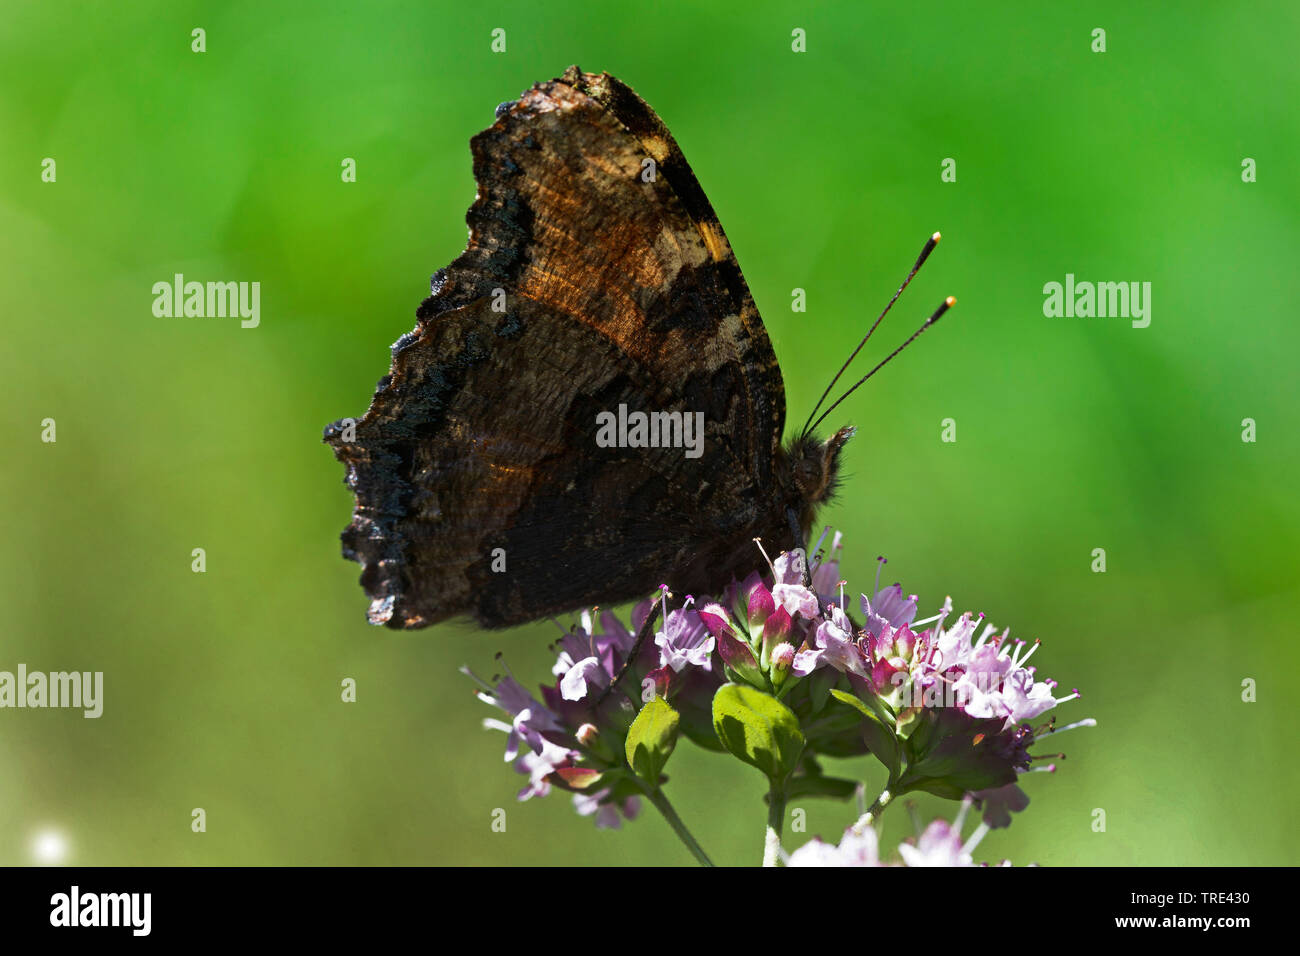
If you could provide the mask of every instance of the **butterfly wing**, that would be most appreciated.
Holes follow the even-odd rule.
[[[372,623],[418,628],[466,612],[488,627],[507,626],[597,603],[608,605],[644,595],[709,549],[755,523],[771,481],[785,414],[781,373],[751,295],[712,208],[666,127],[631,89],[608,75],[582,74],[576,67],[499,108],[497,122],[471,141],[478,195],[467,216],[471,234],[466,252],[434,277],[433,294],[419,307],[417,327],[394,344],[392,367],[351,434],[344,420],[325,429],[356,498],[353,521],[343,534],[345,555],[361,563]],[[690,458],[683,447],[600,447],[598,417],[622,406],[631,412],[704,413],[704,454]]]

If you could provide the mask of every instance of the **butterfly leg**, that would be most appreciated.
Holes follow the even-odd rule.
[[[598,697],[593,706],[598,708],[618,686],[630,670],[632,665],[639,655],[641,649],[657,623],[662,604],[654,601],[645,619],[635,635],[633,643],[623,664],[609,685]]]

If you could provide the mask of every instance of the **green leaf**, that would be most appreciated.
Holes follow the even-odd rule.
[[[910,775],[898,783],[896,796],[915,791],[927,792],[946,799],[955,800],[961,800],[967,791],[956,785],[940,779],[924,778],[915,778]]]
[[[791,710],[771,695],[745,685],[727,684],[718,689],[713,699],[713,725],[719,739],[729,752],[763,772],[775,784],[780,784],[798,764],[805,742],[797,717]]]
[[[662,771],[674,749],[678,734],[679,716],[676,710],[661,697],[657,696],[642,707],[628,731],[625,746],[625,752],[628,763],[640,778],[653,786],[658,785]]]
[[[850,757],[865,754],[869,751],[861,732],[862,715],[854,710],[831,701],[832,706],[828,706],[821,714],[809,720],[804,718],[802,725],[807,741],[807,748],[817,753],[819,757]],[[802,714],[802,709],[792,702],[786,701],[797,713]]]
[[[839,676],[832,668],[824,667],[815,670],[807,679],[811,704],[811,714],[815,715],[821,713],[829,699],[829,691],[834,684],[838,680]]]
[[[858,710],[866,720],[863,726],[864,738],[873,755],[883,763],[890,774],[891,780],[897,777],[901,766],[902,752],[896,735],[892,726],[884,722],[871,706],[854,695],[838,689],[833,689],[830,694],[837,700]]]
[[[805,797],[825,797],[846,800],[854,795],[858,785],[855,780],[822,776],[811,776],[797,775],[790,778],[786,785],[786,795],[789,800]]]
[[[907,742],[908,771],[902,782],[912,789],[921,789],[944,796],[956,793],[995,788],[1015,781],[1018,777],[1013,765],[1014,747],[1008,750],[1006,745],[1011,738],[1003,735],[1003,719],[999,717],[974,719],[955,708],[923,708],[916,729]]]
[[[865,716],[871,719],[879,720],[873,710],[864,702],[854,695],[839,689],[832,689],[830,693],[838,700],[856,709]]]

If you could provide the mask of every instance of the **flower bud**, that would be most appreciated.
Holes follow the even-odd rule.
[[[761,666],[766,669],[771,668],[771,655],[776,646],[791,639],[793,628],[793,621],[791,616],[784,607],[778,606],[762,628],[760,659]]]
[[[747,600],[747,617],[751,629],[762,626],[775,610],[776,605],[772,594],[759,579],[749,590]]]
[[[716,638],[721,639],[725,637],[735,638],[735,632],[725,608],[716,603],[707,603],[699,612],[699,616],[709,633]]]
[[[729,630],[719,633],[717,648],[731,679],[748,683],[760,689],[764,687],[764,679],[758,663],[748,645],[737,638]]]
[[[579,744],[597,759],[610,763],[619,763],[617,751],[619,737],[627,731],[616,724],[623,722],[606,721],[605,733],[596,724],[588,722],[581,724],[574,735]]]
[[[663,666],[652,671],[643,678],[641,687],[642,691],[642,701],[647,702],[658,696],[668,698],[675,673],[671,666]]]
[[[791,670],[795,655],[795,649],[793,645],[787,642],[781,642],[772,650],[770,676],[773,687],[778,688],[784,683]]]

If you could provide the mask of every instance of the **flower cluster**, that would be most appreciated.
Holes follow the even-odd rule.
[[[553,680],[535,698],[512,676],[480,683],[480,698],[503,710],[509,719],[484,723],[507,734],[505,759],[529,779],[519,799],[546,795],[553,786],[573,792],[576,809],[606,827],[636,815],[640,797],[648,797],[679,827],[661,791],[662,769],[680,736],[711,750],[723,749],[766,773],[772,786],[770,804],[780,807],[788,794],[848,798],[858,784],[823,776],[818,758],[872,754],[888,770],[888,784],[872,813],[900,794],[917,790],[964,802],[955,828],[938,820],[899,852],[907,865],[968,860],[971,846],[960,841],[960,820],[972,804],[984,812],[976,840],[989,829],[1008,825],[1029,800],[1015,782],[1040,759],[1029,748],[1059,730],[1052,721],[1032,723],[1079,693],[1055,697],[1056,682],[1040,679],[1029,661],[1038,649],[997,629],[980,614],[964,613],[950,624],[952,601],[947,598],[932,616],[918,621],[918,599],[896,584],[880,587],[880,560],[871,596],[861,593],[856,621],[838,574],[842,538],[836,533],[827,556],[818,551],[810,567],[802,550],[780,554],[760,571],[713,597],[671,596],[666,589],[633,609],[630,628],[611,612],[586,613],[557,641]],[[816,840],[787,857],[790,865],[850,858],[874,866],[878,851],[867,813],[836,848]],[[658,623],[652,640],[634,640],[653,614]],[[779,841],[766,854],[776,857]]]

